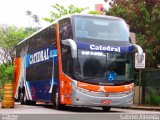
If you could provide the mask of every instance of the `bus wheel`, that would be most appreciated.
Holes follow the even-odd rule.
[[[103,105],[102,110],[108,112],[106,111],[110,111],[111,107],[104,106]]]
[[[60,100],[60,96],[58,90],[56,91],[55,100],[55,109],[60,110],[61,109]]]
[[[53,102],[54,100],[53,104],[55,109],[60,110],[64,107],[62,106],[64,105],[60,104],[60,95],[58,91],[59,90],[56,90],[54,95],[53,98],[54,98]]]
[[[22,105],[26,104],[26,99],[25,92],[22,91],[20,94],[20,102]]]
[[[25,101],[30,105],[35,105],[36,103],[36,101],[27,101],[29,100]]]
[[[27,99],[25,92],[26,91],[22,91],[20,94],[20,99],[21,105],[35,105],[36,103],[36,101],[32,101],[28,100]]]
[[[15,98],[15,102],[20,102],[21,89],[19,87],[18,92],[18,98]]]

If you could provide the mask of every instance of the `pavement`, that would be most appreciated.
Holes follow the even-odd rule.
[[[137,105],[132,105],[134,106],[126,107],[121,107],[123,110],[123,108],[126,109],[136,109],[139,110],[137,109],[142,110],[149,110],[156,111],[160,111],[160,106],[151,106]]]
[[[156,111],[160,111],[160,106],[148,106],[144,105],[146,106],[142,105],[132,105],[134,106],[126,107],[114,107],[117,108],[127,109],[131,109],[144,110]],[[1,107],[1,101],[0,103],[0,109]]]

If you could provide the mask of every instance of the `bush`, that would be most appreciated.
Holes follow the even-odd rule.
[[[5,84],[3,83],[13,82],[14,76],[14,69],[13,65],[6,63],[5,64],[1,64],[0,67],[0,86],[3,86]]]
[[[156,105],[154,106],[160,105],[160,96],[156,95],[157,94],[154,94],[150,95],[150,101],[151,105]]]

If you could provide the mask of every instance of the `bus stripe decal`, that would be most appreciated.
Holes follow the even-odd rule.
[[[21,73],[20,68],[21,62],[21,58],[16,58],[15,61],[14,65],[15,63],[14,67],[15,65],[14,70],[15,70],[14,77],[14,94],[15,98],[18,98],[18,89],[20,77],[20,71]]]
[[[77,85],[78,83],[78,87],[92,91],[97,92],[121,92],[125,91],[130,90],[134,87],[133,84],[124,85],[118,86],[103,86],[88,84],[89,83],[78,82]]]

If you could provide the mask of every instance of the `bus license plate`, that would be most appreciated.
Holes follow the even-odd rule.
[[[104,104],[111,104],[112,102],[112,100],[101,100],[101,103]]]

